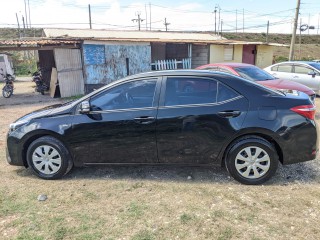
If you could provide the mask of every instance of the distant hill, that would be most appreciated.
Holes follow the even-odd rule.
[[[0,39],[18,39],[19,37],[19,33],[17,28],[0,28]],[[21,30],[21,34],[22,36],[25,35],[25,37],[41,37],[42,31],[42,29],[38,28],[32,28],[30,29],[26,29],[24,33],[22,29]]]
[[[266,40],[266,33],[223,33],[223,37],[224,37],[231,40],[250,41],[255,42],[253,41],[265,42]],[[291,34],[272,34],[274,33],[268,35],[268,42],[272,43],[289,44],[291,43]],[[302,34],[301,37],[301,43],[304,44],[320,44],[320,35],[314,35]],[[299,42],[299,35],[297,32],[296,39],[296,44],[300,43]]]

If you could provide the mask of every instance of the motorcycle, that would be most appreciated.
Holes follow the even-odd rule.
[[[43,96],[44,94],[44,92],[49,90],[49,85],[48,87],[46,83],[44,83],[42,76],[41,69],[38,69],[37,71],[32,74],[32,81],[36,83],[36,89],[35,87],[36,92],[40,92]]]
[[[3,70],[1,67],[1,70],[2,72],[0,73],[3,78],[4,78],[5,84],[3,88],[2,89],[2,93],[3,97],[8,98],[10,98],[13,93],[14,87],[13,80],[14,82],[15,78],[13,75],[7,73],[6,75],[5,73],[4,75]]]

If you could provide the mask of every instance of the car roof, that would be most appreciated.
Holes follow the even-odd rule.
[[[142,77],[147,77],[151,76],[155,77],[159,76],[172,76],[187,75],[194,76],[192,75],[201,76],[209,76],[207,75],[214,76],[223,76],[227,75],[230,76],[234,76],[230,74],[217,71],[201,70],[193,69],[189,69],[191,70],[169,70],[153,71],[135,74],[136,75],[131,75],[125,78],[123,78],[123,81],[130,79]]]
[[[199,67],[203,67],[218,66],[223,66],[232,67],[230,68],[235,67],[251,67],[255,65],[244,63],[228,62],[224,62],[226,63],[219,63],[207,64]]]
[[[312,64],[316,63],[313,61],[283,61],[285,62],[280,62],[275,64],[275,65],[280,64],[291,63],[295,63],[308,64]]]

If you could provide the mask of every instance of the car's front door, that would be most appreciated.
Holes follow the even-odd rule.
[[[222,147],[235,133],[241,126],[248,109],[248,104],[247,99],[220,82],[210,78],[184,76],[186,77],[168,77],[162,87],[160,102],[157,120],[157,141],[159,162],[164,163],[199,164],[205,164],[212,163],[217,160],[217,157]],[[190,86],[188,91],[184,91],[184,85]]]
[[[317,91],[320,89],[320,76],[319,72],[309,67],[303,65],[299,65],[295,64],[294,67],[292,77],[294,80],[295,81],[304,85],[305,85],[314,90]],[[314,75],[311,75],[311,73],[314,73]]]
[[[69,134],[69,140],[73,145],[76,159],[84,164],[107,163],[153,163],[158,161],[157,157],[156,138],[155,134],[158,99],[161,82],[156,78],[148,78],[146,79],[140,79],[120,84],[91,97],[90,102],[91,110],[89,114],[84,114],[78,113],[74,116],[72,133]]]

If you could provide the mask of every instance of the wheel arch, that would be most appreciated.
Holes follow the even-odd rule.
[[[68,144],[66,144],[66,143],[62,137],[62,136],[57,133],[53,131],[48,130],[44,130],[38,129],[40,130],[33,131],[32,134],[27,135],[24,137],[22,149],[22,156],[23,163],[25,167],[28,167],[27,158],[27,151],[31,143],[37,139],[41,137],[48,136],[54,137],[55,138],[62,142],[64,145],[68,150],[71,156],[72,156]]]
[[[229,141],[227,143],[221,152],[219,156],[221,166],[225,167],[225,159],[232,145],[241,139],[248,138],[252,137],[261,138],[271,143],[275,148],[279,158],[279,160],[283,165],[283,160],[284,158],[282,149],[278,139],[275,137],[273,132],[269,130],[265,129],[260,129],[260,131],[256,129],[255,130],[251,130],[247,129],[247,130],[240,133],[235,136]]]

